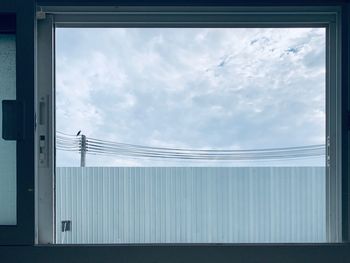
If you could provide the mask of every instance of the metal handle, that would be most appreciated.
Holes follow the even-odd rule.
[[[24,107],[22,102],[15,100],[3,100],[2,103],[2,138],[5,140],[24,140]]]

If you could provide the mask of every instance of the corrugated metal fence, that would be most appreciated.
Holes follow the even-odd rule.
[[[152,167],[99,167],[69,168],[57,168],[56,177],[56,223],[57,243],[189,243],[296,242],[326,242],[325,167],[233,167],[212,168]],[[71,231],[61,232],[61,220],[71,220]]]

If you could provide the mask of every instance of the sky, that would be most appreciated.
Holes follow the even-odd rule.
[[[162,147],[202,149],[254,149],[288,147],[321,144],[325,143],[325,28],[57,28],[56,33],[56,130],[73,136],[80,130],[88,137],[117,142]],[[324,157],[319,157],[299,160],[235,162],[205,162],[149,160],[116,156],[100,156],[87,154],[86,166],[300,166],[324,166]],[[80,166],[80,153],[57,150],[56,166]]]

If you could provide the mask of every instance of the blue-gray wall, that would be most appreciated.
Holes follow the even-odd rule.
[[[57,243],[192,243],[283,242],[326,242],[326,224],[325,167],[253,167],[191,168],[147,167],[133,168],[99,167],[69,168],[57,168],[56,179],[56,221]],[[72,220],[72,230],[62,235],[61,220]]]

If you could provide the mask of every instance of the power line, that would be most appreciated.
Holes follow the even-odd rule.
[[[78,152],[83,156],[87,153],[97,155],[112,155],[121,157],[144,158],[168,159],[203,161],[224,161],[247,160],[271,160],[292,159],[325,156],[325,145],[321,144],[289,147],[277,148],[255,149],[243,150],[221,149],[199,149],[177,148],[156,147],[108,141],[87,137],[84,135],[79,136],[71,135],[60,132],[57,132],[56,139],[56,147],[58,150]]]

